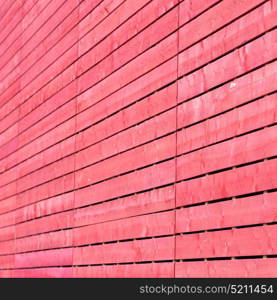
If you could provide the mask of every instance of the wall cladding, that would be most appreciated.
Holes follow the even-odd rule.
[[[271,0],[58,0],[5,0],[0,9],[0,277],[277,277],[277,272],[276,125],[276,38],[277,0]]]

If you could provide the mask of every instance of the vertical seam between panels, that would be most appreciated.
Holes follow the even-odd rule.
[[[74,277],[74,236],[75,216],[75,204],[76,184],[76,156],[77,142],[76,144],[77,136],[76,132],[77,130],[77,101],[78,95],[77,97],[78,83],[78,79],[77,79],[76,86],[76,90],[75,105],[74,126],[74,154],[73,152],[74,158],[73,162],[74,164],[73,168],[74,172],[74,177],[73,203],[72,226],[72,235],[71,233],[72,239],[72,262],[71,260],[72,266],[72,277]],[[77,78],[78,69],[79,46],[79,37],[80,7],[82,1],[79,0],[78,9],[77,11],[78,13],[77,36],[77,41],[76,60],[75,75]]]
[[[177,32],[177,57],[176,61],[177,65],[176,72],[176,102],[175,129],[175,182],[174,187],[175,185],[174,192],[174,209],[175,207],[174,214],[174,256],[173,271],[173,275],[175,279],[176,275],[176,220],[176,202],[177,204],[176,197],[177,193],[176,192],[177,172],[177,137],[178,117],[178,78],[177,80],[179,73],[179,36],[180,16],[180,0],[178,2],[177,27],[178,29]]]

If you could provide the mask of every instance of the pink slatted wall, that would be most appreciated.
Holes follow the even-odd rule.
[[[269,0],[10,0],[4,0],[0,7],[0,277],[277,277],[277,180],[276,82],[276,40],[277,0]]]

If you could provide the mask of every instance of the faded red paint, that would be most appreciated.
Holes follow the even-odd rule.
[[[0,9],[0,277],[277,277],[276,216],[276,116],[276,28],[277,11],[275,0],[221,0],[171,0],[116,0],[112,1],[60,0],[36,0],[16,1],[6,0]]]

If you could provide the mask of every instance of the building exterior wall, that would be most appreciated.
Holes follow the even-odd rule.
[[[276,37],[277,2],[272,0],[18,0],[4,0],[0,8],[0,277],[276,277],[277,273],[276,130]]]

